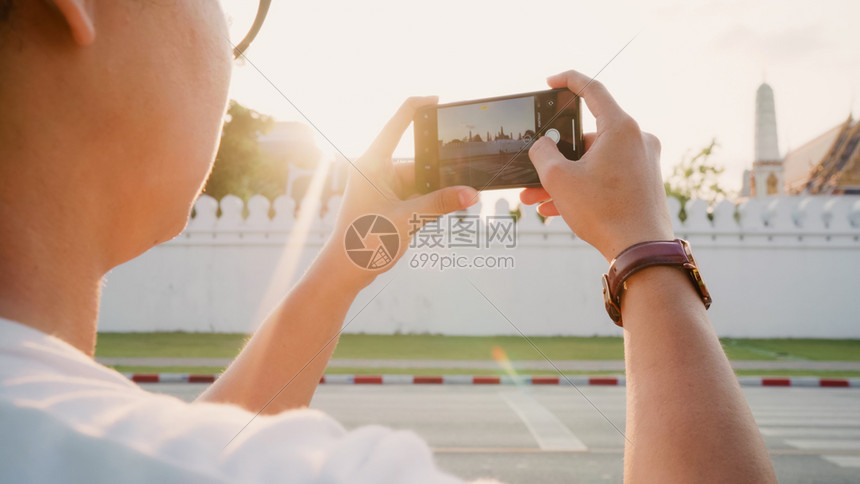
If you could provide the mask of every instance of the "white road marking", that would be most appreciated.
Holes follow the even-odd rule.
[[[839,409],[829,408],[820,410],[804,409],[777,409],[771,410],[753,409],[754,415],[764,417],[783,417],[787,416],[796,417],[814,417],[825,416],[833,418],[844,418],[855,419],[860,418],[860,412],[854,409]]]
[[[833,427],[821,428],[799,427],[761,427],[760,430],[763,435],[777,437],[846,437],[860,439],[860,428],[837,428]]]
[[[804,426],[827,427],[843,427],[847,426],[856,427],[860,427],[860,419],[822,416],[814,417],[797,416],[795,417],[760,417],[754,418],[759,427],[783,427]]]
[[[860,456],[831,455],[823,455],[822,458],[828,461],[841,467],[848,468],[860,468]]]
[[[562,450],[585,451],[589,448],[572,433],[570,429],[551,412],[529,395],[524,392],[500,392],[501,396],[511,408],[520,418],[528,428],[542,450]]]
[[[818,449],[841,450],[860,450],[860,440],[809,439],[790,439],[784,441],[789,445],[803,449]]]

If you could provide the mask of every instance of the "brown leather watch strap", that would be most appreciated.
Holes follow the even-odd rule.
[[[624,282],[633,274],[645,268],[659,265],[676,267],[687,272],[703,300],[706,308],[710,306],[711,298],[700,275],[688,243],[680,238],[672,241],[655,241],[636,244],[623,251],[610,263],[609,272],[603,276],[604,288],[604,299],[608,313],[612,319],[617,325],[621,326],[621,298],[625,289]]]

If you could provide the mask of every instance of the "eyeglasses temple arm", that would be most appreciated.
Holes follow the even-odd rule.
[[[236,58],[240,57],[257,35],[260,30],[265,19],[271,4],[271,0],[261,0],[258,9],[253,26],[249,32],[234,48],[234,57]]]

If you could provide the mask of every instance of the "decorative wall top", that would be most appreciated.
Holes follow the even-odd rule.
[[[742,241],[744,237],[786,238],[799,239],[810,236],[830,241],[833,236],[844,242],[860,246],[860,196],[792,196],[749,200],[737,205],[725,199],[710,210],[704,200],[691,200],[685,205],[686,218],[683,222],[678,216],[681,207],[676,198],[667,198],[675,230],[679,237],[721,239],[725,241],[727,235]],[[172,242],[217,240],[245,243],[282,241],[294,228],[297,222],[294,200],[283,195],[272,202],[260,195],[253,196],[246,205],[239,197],[229,195],[218,201],[203,194],[195,204],[195,216],[191,218],[185,231]],[[522,206],[522,217],[516,226],[519,237],[532,239],[536,236],[565,236],[575,240],[561,217],[553,217],[545,222],[540,220],[533,207]],[[331,232],[341,197],[336,196],[329,200],[326,215],[311,220],[309,242],[320,241]],[[506,200],[499,200],[494,206],[485,209],[481,203],[450,216],[509,215],[511,208]],[[220,206],[221,214],[216,216]]]

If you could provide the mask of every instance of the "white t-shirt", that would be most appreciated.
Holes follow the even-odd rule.
[[[370,426],[347,432],[338,422],[318,410],[295,410],[272,416],[259,416],[239,434],[254,415],[235,406],[204,403],[187,403],[171,396],[149,393],[115,371],[100,365],[67,343],[26,326],[0,319],[0,482],[135,482],[182,483],[215,482],[368,483],[446,484],[463,482],[437,469],[428,445],[414,433]],[[238,433],[238,437],[225,449],[225,444]]]

